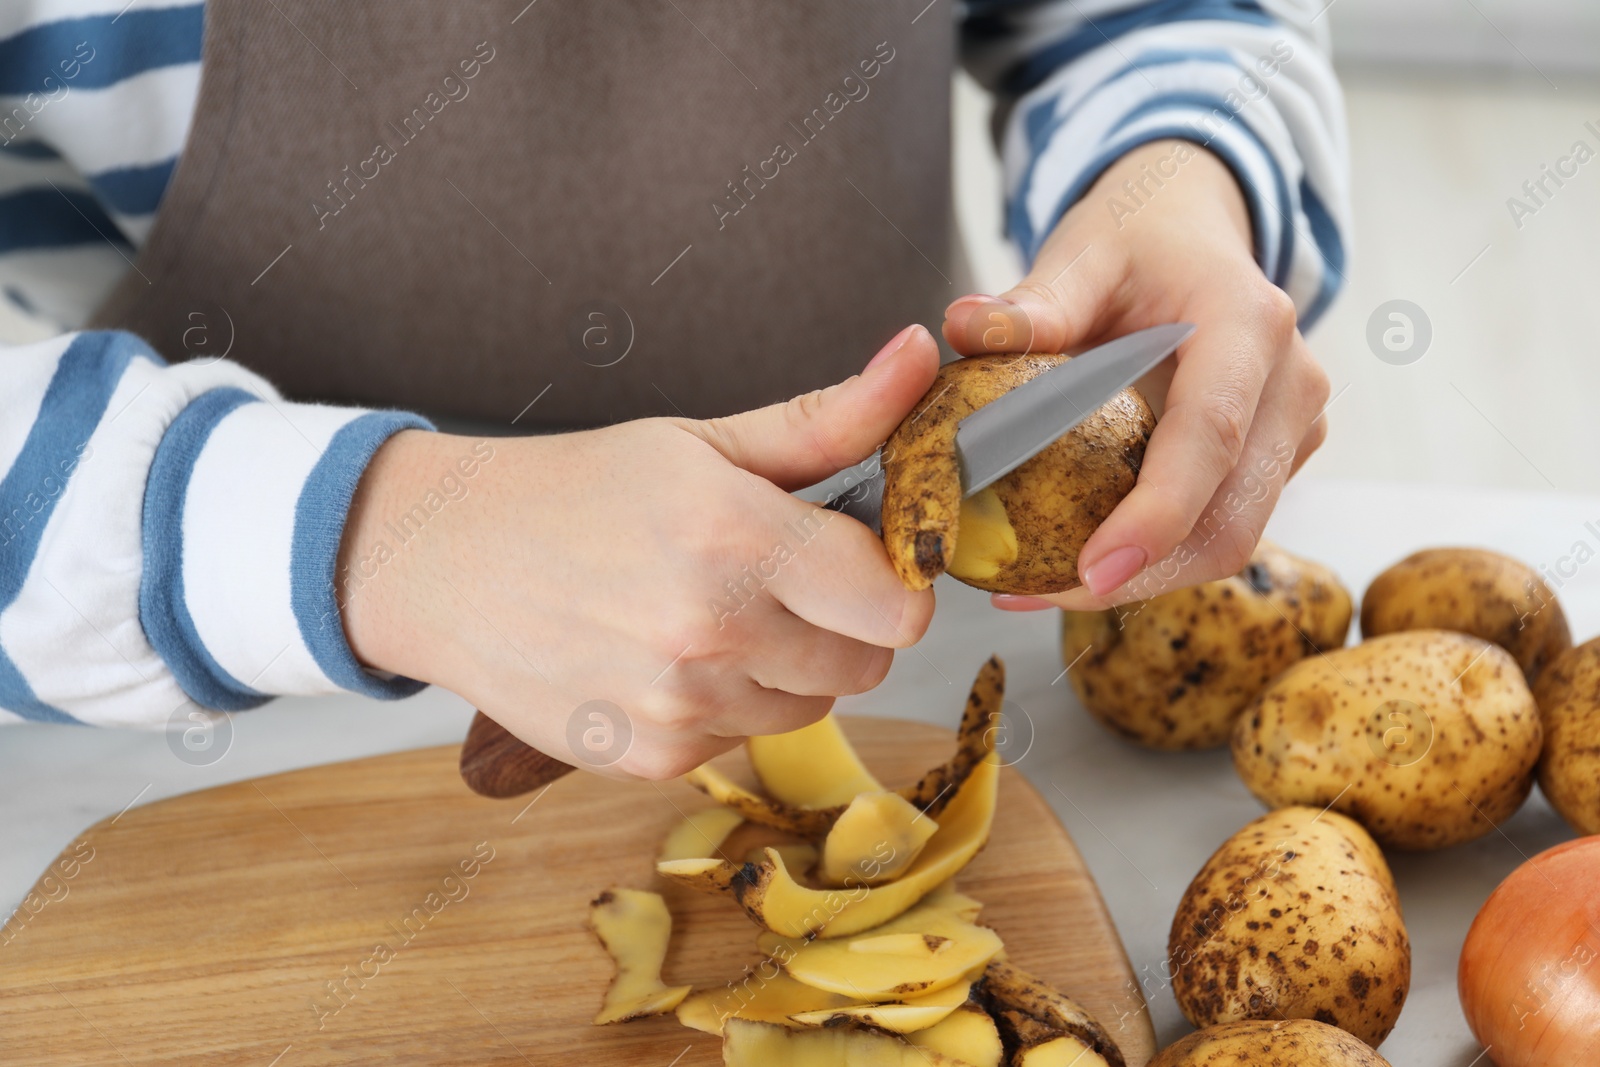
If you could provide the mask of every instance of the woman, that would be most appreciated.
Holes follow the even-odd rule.
[[[613,701],[631,716],[633,743],[609,773],[657,778],[678,774],[751,734],[791,730],[822,715],[836,696],[872,688],[929,623],[934,597],[905,591],[869,531],[843,518],[790,545],[809,508],[788,494],[869,455],[931,383],[940,354],[919,319],[944,306],[943,336],[956,353],[1069,350],[1158,322],[1194,321],[1136,488],[1083,549],[1080,588],[1048,602],[1079,610],[1139,594],[1139,575],[1178,555],[1184,584],[1234,573],[1247,557],[1286,478],[1322,440],[1327,381],[1301,339],[1341,281],[1347,220],[1342,103],[1311,16],[1287,0],[975,0],[956,10],[934,4],[464,3],[31,0],[0,12],[0,282],[11,301],[68,332],[5,351],[0,367],[0,705],[4,719],[158,726],[191,701],[224,710],[341,688],[393,698],[435,682],[462,694],[544,752],[575,760],[567,718],[589,699]],[[997,94],[1009,224],[1030,269],[1010,292],[959,296],[948,248],[948,79],[957,39],[965,66]],[[494,440],[437,433],[421,415],[315,402],[391,405],[562,433]],[[707,606],[782,544],[786,561],[732,618]],[[856,375],[860,353],[894,334]]]

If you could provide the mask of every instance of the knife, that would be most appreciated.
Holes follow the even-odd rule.
[[[1176,323],[1139,330],[1078,355],[1006,393],[958,422],[955,440],[963,497],[968,497],[993,484],[1056,441],[1169,356],[1196,331],[1194,324]],[[482,795],[500,798],[520,795],[549,784],[575,768],[530,747],[479,710],[474,717],[461,751],[460,774],[468,786]],[[878,454],[844,474],[843,487],[822,506],[854,518],[880,533],[884,474]]]

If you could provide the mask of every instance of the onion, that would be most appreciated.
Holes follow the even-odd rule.
[[[1555,846],[1520,866],[1489,897],[1469,930],[1461,955],[1458,976],[1459,995],[1469,1025],[1497,1067],[1571,1067],[1600,1063],[1600,835]]]

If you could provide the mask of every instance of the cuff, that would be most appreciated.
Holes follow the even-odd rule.
[[[198,703],[227,711],[253,707],[275,695],[328,693],[346,690],[381,699],[397,699],[419,691],[423,683],[364,670],[356,660],[344,635],[335,582],[337,556],[351,497],[374,452],[393,434],[404,429],[433,429],[417,415],[281,402],[237,388],[214,389],[193,400],[171,423],[156,453],[145,492],[140,619],[149,639],[185,691]]]
[[[1067,142],[1071,131],[1064,126],[1042,144],[1011,206],[1007,225],[1030,265],[1057,222],[1118,159],[1140,146],[1159,140],[1181,140],[1200,146],[1220,158],[1233,173],[1245,197],[1252,222],[1255,258],[1268,278],[1285,287],[1295,254],[1294,198],[1278,160],[1256,132],[1219,97],[1214,99],[1196,93],[1166,93],[1151,96],[1106,130],[1090,154]],[[1135,215],[1159,190],[1162,183],[1177,178],[1182,166],[1176,160],[1161,174],[1154,168],[1130,188],[1112,191],[1105,209],[1119,220]]]

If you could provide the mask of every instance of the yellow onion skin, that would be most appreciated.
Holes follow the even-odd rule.
[[[1600,1064],[1600,836],[1591,836],[1553,847],[1520,866],[1489,896],[1469,930],[1458,965],[1458,992],[1470,1028],[1497,1067],[1575,1067],[1580,1064]]]

